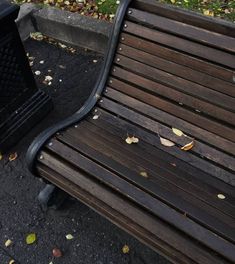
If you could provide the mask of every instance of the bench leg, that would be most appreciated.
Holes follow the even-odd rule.
[[[61,206],[68,196],[68,194],[63,191],[55,186],[51,184],[47,184],[40,192],[38,196],[38,200],[41,207],[43,211],[46,211],[51,208],[56,210],[57,209]]]

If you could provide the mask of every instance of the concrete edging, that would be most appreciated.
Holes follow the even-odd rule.
[[[19,17],[17,20],[18,27],[22,38],[24,40],[29,36],[30,32],[37,31],[41,32],[43,34],[56,39],[59,41],[64,42],[71,45],[79,46],[85,48],[104,54],[107,47],[108,42],[108,38],[111,31],[112,25],[110,22],[100,20],[67,11],[62,10],[51,7],[47,7],[39,8],[33,4],[22,4]]]

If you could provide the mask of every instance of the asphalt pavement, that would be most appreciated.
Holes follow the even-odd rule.
[[[38,41],[28,40],[25,44],[26,50],[29,54],[33,72],[34,72],[38,87],[51,95],[54,103],[54,110],[40,123],[35,127],[15,146],[6,154],[0,162],[0,264],[8,264],[10,260],[14,259],[15,263],[46,264],[52,263],[69,264],[163,264],[169,263],[162,257],[96,213],[80,202],[71,198],[67,200],[60,210],[50,210],[46,212],[42,211],[37,201],[37,196],[39,192],[46,184],[28,172],[25,162],[25,154],[30,143],[41,131],[73,113],[80,108],[88,97],[93,88],[102,65],[103,58],[98,54],[80,49],[73,53],[66,47],[61,47]],[[34,233],[38,236],[36,242],[30,246],[26,244],[25,239],[28,233]],[[53,248],[59,248],[63,254],[61,258],[53,258],[52,253]],[[10,162],[8,158],[10,154],[16,152],[18,156],[15,160]],[[130,250],[128,254],[123,253],[121,248],[127,244]],[[6,248],[4,244],[7,239],[11,239],[13,244]],[[72,234],[75,239],[69,240],[65,239],[67,234]],[[45,80],[45,76],[52,76],[51,84]]]

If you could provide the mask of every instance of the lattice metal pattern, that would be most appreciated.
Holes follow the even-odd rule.
[[[1,46],[0,47],[0,110],[5,107],[20,94],[27,88],[21,69],[16,57],[15,51],[12,44],[12,39]]]

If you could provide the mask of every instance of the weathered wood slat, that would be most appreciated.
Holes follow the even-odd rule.
[[[199,75],[199,79],[198,81],[200,84],[200,76],[204,82],[203,74],[207,74],[216,78],[219,78],[231,83],[234,85],[234,79],[233,81],[234,72],[228,69],[198,58],[180,52],[166,47],[135,36],[127,33],[122,33],[120,42],[131,47],[144,51],[155,56],[158,56],[165,59],[170,62],[174,62],[178,64],[183,65],[190,68],[195,70],[201,73],[202,75]],[[219,91],[232,95],[234,95],[234,91],[229,89],[224,89],[222,85],[218,87]],[[209,80],[214,80],[209,77],[208,75]],[[217,88],[217,84],[215,84],[215,89]],[[219,81],[218,79],[219,84],[223,84]]]
[[[76,185],[67,179],[66,174],[64,177],[56,171],[42,164],[39,164],[38,169],[41,175],[48,180],[54,183],[61,188],[65,190],[73,196],[79,199],[121,228],[129,232],[137,238],[170,259],[174,263],[190,264],[197,263],[213,264],[217,262],[225,264],[230,263],[222,257],[199,244],[193,240],[188,240],[184,233],[180,233],[159,219],[155,219],[139,208],[135,207],[132,203],[125,201],[114,193],[106,188],[105,186],[94,182],[85,175],[72,169],[65,171],[75,176],[77,181]],[[185,248],[183,252],[179,249]],[[99,198],[95,195],[99,193]]]
[[[210,31],[197,27],[181,22],[160,16],[144,11],[132,8],[130,8],[128,12],[127,18],[132,21],[138,24],[140,23],[148,27],[171,33],[171,34],[178,35],[184,38],[190,39],[196,42],[200,42],[206,45],[213,46],[220,49],[223,49],[230,52],[235,52],[235,39],[232,37]]]
[[[214,208],[217,208],[225,214],[235,218],[235,208],[228,203],[219,203],[218,198],[214,195],[209,195],[195,185],[185,182],[181,176],[182,171],[177,170],[170,164],[165,161],[163,162],[156,156],[153,158],[140,147],[145,142],[140,139],[141,143],[136,146],[129,147],[124,141],[125,133],[123,130],[118,137],[111,133],[112,129],[106,130],[102,127],[107,124],[99,120],[91,120],[92,123],[82,122],[79,127],[69,129],[62,135],[58,136],[59,140],[99,163],[125,178],[130,180],[140,188],[144,188],[146,192],[150,192],[154,195],[160,195],[163,191],[161,188],[165,189],[166,195],[170,191],[168,198],[166,198],[169,202],[172,198],[172,205],[179,209],[183,206],[188,206],[183,201],[177,202],[179,197],[191,203],[196,207],[203,209],[204,207],[200,200]],[[209,212],[221,221],[225,221],[226,217],[215,216],[217,210],[213,209],[207,208],[206,213],[202,215],[202,219]],[[147,171],[149,176],[147,179],[140,177],[141,170]],[[228,225],[235,226],[235,221],[227,217]],[[189,205],[188,209],[181,209],[189,215],[192,208]],[[200,217],[200,211],[193,216]],[[100,126],[96,126],[98,122]],[[171,194],[172,191],[175,195]]]
[[[224,121],[230,124],[235,124],[235,113],[217,106],[210,102],[206,102],[199,98],[196,98],[192,95],[187,94],[168,86],[154,81],[146,78],[137,74],[121,68],[116,66],[114,73],[113,71],[113,76],[115,76],[122,80],[124,87],[127,81],[136,87],[136,83],[140,88],[133,88],[138,91],[139,90],[146,90],[146,92],[153,94],[157,97],[169,99],[177,104],[182,104],[186,106],[194,112],[193,116],[196,112],[201,112],[201,114],[205,114],[209,116],[214,119],[215,118],[220,119],[223,123]],[[182,107],[178,105],[179,108],[183,108]]]
[[[204,100],[208,102],[214,103],[216,105],[235,112],[235,99],[229,96],[207,88],[207,87],[200,85],[182,78],[166,72],[136,61],[132,59],[125,57],[121,55],[117,55],[115,61],[116,64],[121,66],[128,70],[141,75],[156,82],[158,82],[169,86],[179,91],[181,91],[187,94],[193,95],[195,98],[199,98]],[[232,120],[234,124],[235,120]]]
[[[85,157],[77,153],[71,149],[61,144],[56,150],[57,154],[63,156],[71,165],[80,170],[88,172],[87,174],[104,183],[115,191],[122,194],[122,195],[145,208],[147,211],[151,212],[158,217],[172,225],[176,228],[186,233],[190,236],[199,241],[204,243],[208,247],[222,255],[226,256],[227,259],[231,261],[235,260],[235,256],[234,245],[223,239],[217,235],[180,214],[176,211],[170,208],[163,203],[137,188],[129,183],[118,177],[117,177],[111,172],[107,170]],[[63,175],[68,169],[65,164],[60,164],[60,168],[65,168]],[[68,174],[67,178],[73,181],[75,180],[72,175]],[[42,153],[45,157],[46,163],[48,159],[47,153],[43,152]],[[53,159],[50,159],[50,166],[53,166]],[[58,164],[58,160],[54,160],[54,162]],[[51,169],[56,169],[57,166]]]
[[[230,205],[235,206],[235,194],[234,189],[231,185],[226,184],[207,173],[205,173],[201,170],[201,166],[198,170],[195,166],[190,166],[188,163],[176,158],[167,151],[168,148],[161,145],[158,138],[152,134],[134,125],[127,121],[122,120],[122,119],[111,114],[100,108],[96,108],[97,112],[93,114],[99,114],[99,118],[95,120],[91,117],[86,118],[88,121],[95,124],[102,129],[104,129],[116,137],[120,137],[124,140],[127,136],[127,134],[136,136],[141,139],[141,143],[137,146],[146,154],[140,157],[147,159],[153,163],[158,165],[163,168],[169,170],[182,178],[190,185],[192,184],[203,190],[207,192],[209,196],[217,197],[217,193],[224,193],[227,199],[222,202],[232,204]],[[189,154],[189,159],[192,160],[191,154],[189,153],[179,152],[186,155]],[[128,148],[129,144],[125,147]],[[209,202],[212,199],[208,199]]]
[[[156,135],[156,133],[158,133],[155,122],[153,122],[148,118],[141,116],[137,113],[133,111],[119,105],[107,99],[106,99],[102,101],[101,107],[110,111],[121,117],[127,118],[128,120],[128,116],[131,115],[131,122],[137,125],[141,123],[141,127],[149,130],[150,131],[155,133],[154,138],[159,140]],[[165,148],[166,150],[180,158],[199,168],[203,169],[203,164],[205,161],[205,166],[204,171],[208,172],[217,177],[224,180],[226,182],[230,182],[231,184],[235,184],[234,178],[234,174],[223,169],[221,169],[217,166],[213,165],[201,158],[196,159],[198,158],[195,156],[189,156],[190,154],[188,151],[186,156],[182,152],[177,149],[173,148],[169,149],[169,150]],[[137,127],[136,130],[137,132]]]
[[[177,50],[202,58],[206,59],[212,62],[220,64],[231,68],[235,68],[235,62],[234,58],[232,58],[231,54],[208,47],[202,45],[185,39],[162,32],[155,30],[133,23],[129,21],[125,21],[126,28],[124,26],[124,32],[126,32],[160,44],[162,44]]]
[[[174,116],[176,116],[182,119],[209,131],[234,142],[235,140],[234,130],[231,128],[214,121],[196,113],[188,110],[178,104],[178,105],[175,104],[170,101],[155,96],[153,101],[150,101],[150,104]],[[116,68],[116,70],[114,74],[112,74],[116,77],[120,77],[119,72],[120,74],[121,70]],[[137,94],[138,90],[136,88],[134,94]],[[125,78],[126,74],[125,76],[123,73],[122,78]],[[131,81],[135,82],[135,79]],[[130,89],[132,87],[128,87],[130,91]],[[128,93],[127,91],[124,92]],[[140,90],[139,93],[141,92]]]
[[[159,69],[175,75],[202,85],[212,89],[226,94],[235,97],[235,85],[228,82],[223,81],[220,79],[213,77],[209,75],[192,69],[187,66],[181,65],[167,59],[163,59],[159,57],[157,53],[154,54],[139,50],[135,47],[131,47],[123,44],[119,44],[118,53],[126,57],[128,57],[148,65]]]
[[[154,0],[137,0],[133,2],[132,6],[139,9],[165,17],[191,25],[209,30],[215,32],[233,37],[235,37],[235,27],[233,23],[224,20],[208,17],[204,15],[198,14],[193,11],[187,10],[182,9],[171,5],[167,5]]]

